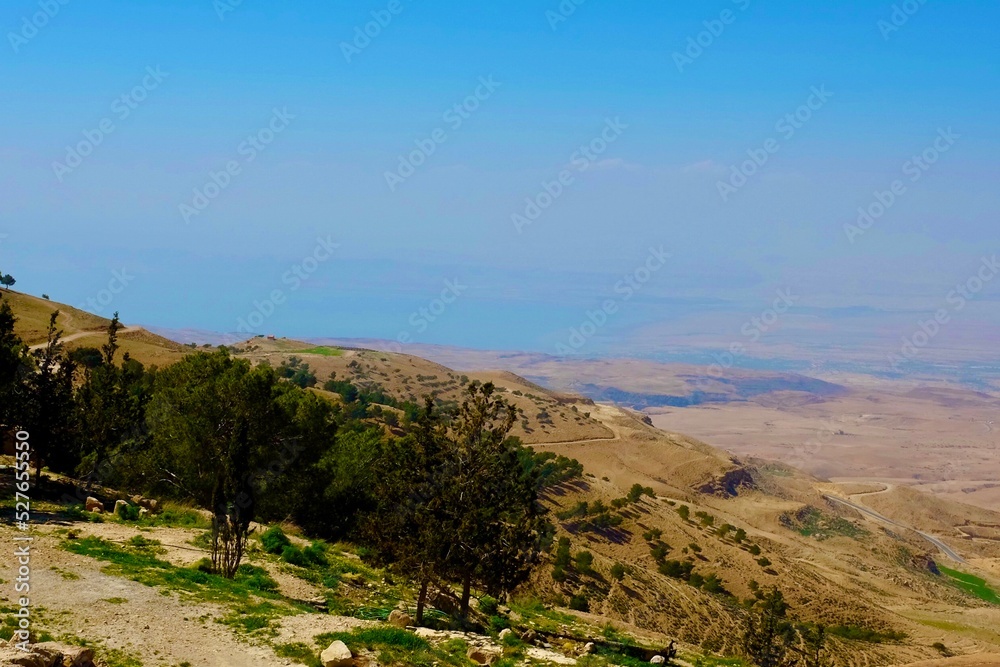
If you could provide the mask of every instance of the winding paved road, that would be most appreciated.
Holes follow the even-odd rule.
[[[964,563],[966,562],[959,554],[946,544],[939,539],[933,536],[890,519],[866,507],[840,497],[824,494],[822,495],[825,499],[845,505],[854,509],[872,518],[890,525],[915,532],[928,541],[941,551],[945,556],[959,563]]]

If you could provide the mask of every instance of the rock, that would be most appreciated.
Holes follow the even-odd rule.
[[[393,626],[398,628],[405,629],[406,627],[414,625],[414,620],[407,612],[396,609],[389,614],[388,623]]]
[[[505,628],[499,632],[498,638],[502,642],[508,637],[513,636],[513,631],[509,628]]]
[[[324,667],[351,667],[353,655],[344,642],[338,640],[333,642],[330,646],[321,653],[320,660]]]
[[[88,497],[85,502],[85,507],[86,511],[100,513],[104,511],[104,507],[102,503],[96,498],[92,497]]]
[[[158,509],[158,501],[154,499],[141,498],[137,504],[147,509],[151,512],[156,513]]]
[[[596,647],[593,642],[587,642],[583,648],[583,653],[587,655],[594,653]]]
[[[498,661],[500,656],[497,654],[480,647],[473,646],[468,649],[467,654],[467,659],[477,664],[484,665],[491,665]]]
[[[93,649],[85,647],[71,646],[54,642],[45,642],[36,644],[32,647],[35,652],[41,649],[45,651],[50,655],[54,653],[60,653],[63,661],[54,663],[60,667],[89,667],[93,664],[95,657],[95,653]]]
[[[537,634],[535,630],[529,628],[521,634],[520,638],[525,642],[530,644],[535,642],[537,638]]]
[[[125,508],[129,507],[129,505],[126,501],[122,500],[117,500],[115,504],[114,511],[115,516],[122,516],[122,513]]]
[[[651,657],[650,664],[664,664],[666,661],[664,657],[659,655],[658,655]]]
[[[52,667],[51,663],[47,662],[42,656],[32,652],[25,652],[12,647],[4,647],[0,649],[0,666],[5,667]]]
[[[138,515],[141,517],[146,516],[150,514],[149,510],[143,507],[139,509]]]

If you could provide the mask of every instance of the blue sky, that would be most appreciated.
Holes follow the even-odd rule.
[[[1000,6],[990,2],[852,2],[833,6],[787,1],[724,0],[694,3],[616,3],[587,0],[562,16],[556,0],[481,5],[438,0],[269,3],[261,0],[60,1],[12,0],[0,7],[0,184],[0,268],[18,278],[18,288],[79,306],[99,297],[120,270],[133,278],[100,309],[149,325],[231,331],[279,289],[283,298],[258,328],[270,334],[394,338],[409,331],[415,341],[549,351],[603,301],[616,299],[615,284],[642,264],[650,247],[666,247],[673,256],[595,334],[593,351],[628,353],[639,336],[670,320],[725,337],[787,284],[802,288],[801,304],[836,321],[838,308],[861,307],[919,317],[974,271],[981,257],[1000,251],[998,176],[999,48],[995,35]],[[852,243],[843,229],[899,179],[903,193]],[[778,149],[725,201],[718,185],[771,138]],[[519,232],[512,221],[564,171],[569,181],[538,218]],[[294,288],[281,277],[312,255],[320,238],[332,238],[339,246]],[[412,325],[413,314],[432,306],[448,279],[467,286],[424,330]],[[904,166],[950,128],[955,140],[913,181]],[[974,314],[952,330],[997,321],[997,283],[979,293]],[[185,218],[183,210],[231,162],[237,170],[204,209]],[[385,179],[419,142],[435,149],[393,190]],[[113,129],[68,172],[67,153],[102,124]],[[574,154],[599,137],[610,119],[621,127],[613,141],[574,167]],[[376,12],[387,25],[346,59],[344,50]],[[281,116],[271,142],[252,152],[244,142],[271,125],[276,109]],[[777,123],[811,101],[814,106],[789,136]],[[474,110],[445,115],[479,91]]]

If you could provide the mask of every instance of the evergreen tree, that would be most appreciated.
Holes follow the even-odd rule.
[[[802,647],[801,651],[803,658],[804,667],[828,667],[830,663],[825,656],[827,635],[826,628],[823,624],[810,624],[799,628],[799,635],[801,639]]]
[[[782,667],[791,663],[787,656],[789,647],[794,639],[794,630],[786,618],[789,607],[779,589],[775,586],[766,592],[753,585],[755,597],[747,601],[748,613],[743,639],[743,648],[748,657],[759,667]]]
[[[123,451],[138,447],[145,442],[145,406],[149,398],[151,379],[141,363],[124,354],[120,366],[115,362],[119,350],[118,333],[122,327],[116,312],[108,328],[108,337],[100,352],[100,362],[87,356],[90,363],[84,365],[83,381],[76,394],[77,427],[81,444],[82,472],[86,477],[88,490],[95,482],[117,482],[121,472],[117,471],[112,457]]]
[[[526,578],[540,553],[539,537],[542,523],[537,502],[537,480],[526,472],[519,453],[518,441],[507,437],[518,418],[518,408],[495,393],[493,383],[471,383],[468,388],[466,400],[462,403],[454,424],[454,452],[455,482],[442,491],[449,494],[455,528],[454,545],[449,556],[449,567],[462,584],[461,607],[463,616],[468,613],[472,584],[476,583],[492,595],[504,595]]]
[[[362,538],[372,546],[376,561],[419,583],[416,623],[422,624],[429,585],[449,578],[448,557],[451,550],[455,511],[450,505],[454,496],[442,492],[454,479],[454,460],[448,456],[453,445],[448,441],[445,426],[435,410],[433,399],[427,398],[424,407],[413,423],[413,431],[405,437],[388,442],[378,462],[374,479],[377,508],[363,519]]]
[[[225,349],[212,354],[203,352],[191,355],[156,375],[155,388],[150,406],[150,436],[152,448],[158,453],[157,461],[162,479],[213,512],[212,562],[217,572],[229,578],[234,577],[244,554],[251,523],[255,518],[263,478],[295,435],[290,416],[275,399],[280,379],[268,365],[251,368],[247,360],[233,360]]]
[[[57,330],[56,323],[59,311],[51,312],[47,332],[46,344],[31,354],[36,366],[34,372],[28,373],[24,383],[25,391],[24,426],[30,432],[36,470],[36,484],[40,481],[42,465],[55,463],[54,467],[64,471],[72,466],[74,459],[73,397],[74,364],[64,352],[61,340],[61,331]]]
[[[8,302],[0,296],[0,426],[7,430],[12,430],[20,424],[23,390],[22,383],[28,369],[27,348],[14,330],[16,318]]]

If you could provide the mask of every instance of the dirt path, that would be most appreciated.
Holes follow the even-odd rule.
[[[91,558],[67,552],[58,546],[60,538],[37,531],[32,548],[30,599],[39,625],[54,635],[70,635],[101,642],[105,647],[122,650],[140,657],[145,665],[174,665],[184,663],[208,667],[284,666],[292,663],[276,656],[267,646],[255,646],[238,640],[228,627],[214,621],[227,613],[218,605],[193,601],[175,593],[165,595],[159,589],[126,579],[105,574],[100,570],[106,564]],[[3,549],[0,564],[6,573],[14,571],[13,549]],[[15,531],[9,526],[1,526],[0,539],[10,544]],[[7,605],[14,593],[9,586],[3,586],[2,595]]]
[[[61,337],[59,342],[66,343],[71,342],[85,337],[104,334],[106,332],[102,330],[100,331],[88,331],[80,332]],[[136,326],[132,327],[125,327],[119,330],[119,334],[140,331],[141,327]],[[45,348],[48,343],[41,343],[29,346],[29,350],[33,351]]]
[[[578,445],[590,443],[607,443],[622,440],[621,430],[612,423],[610,417],[617,416],[617,413],[601,415],[600,413],[617,410],[615,406],[596,404],[598,414],[592,416],[603,426],[611,431],[613,435],[609,437],[580,439],[576,440],[552,441],[528,444],[527,447],[541,447],[571,445]]]

